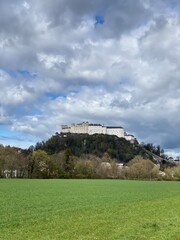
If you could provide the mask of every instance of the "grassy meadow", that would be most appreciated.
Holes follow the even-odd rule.
[[[6,240],[33,239],[44,240],[49,239],[60,239],[65,240],[69,239],[86,240],[136,240],[150,239],[165,240],[180,240],[180,182],[132,181],[110,180],[35,180],[1,179],[0,182],[0,239]]]

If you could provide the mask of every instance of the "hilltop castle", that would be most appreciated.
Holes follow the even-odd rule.
[[[129,141],[134,142],[135,138],[133,135],[130,135],[126,133],[122,127],[118,126],[104,126],[100,124],[91,124],[88,122],[82,122],[84,123],[75,124],[71,124],[71,126],[66,125],[62,125],[61,128],[62,129],[61,132],[64,133],[70,133],[83,134],[87,134],[91,135],[96,134],[100,134],[115,135],[120,138],[124,138]]]

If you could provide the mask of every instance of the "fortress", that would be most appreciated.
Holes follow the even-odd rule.
[[[96,134],[100,134],[115,135],[120,138],[124,138],[129,141],[132,142],[136,141],[135,140],[135,137],[132,135],[126,133],[122,127],[114,126],[104,126],[100,124],[91,124],[88,122],[82,122],[84,123],[75,124],[71,124],[71,126],[66,125],[62,125],[61,128],[62,129],[61,132],[64,133],[68,133],[83,134],[87,134],[91,135]]]

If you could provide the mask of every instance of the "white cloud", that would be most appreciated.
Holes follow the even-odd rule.
[[[40,62],[44,63],[45,67],[48,69],[50,69],[54,67],[60,67],[61,64],[65,64],[66,62],[65,58],[63,56],[59,55],[48,55],[41,53],[42,54],[38,54],[38,58]]]
[[[11,130],[20,132],[44,139],[60,129],[60,124],[83,121],[90,121],[105,124],[115,124],[124,126],[126,130],[134,134],[142,141],[149,141],[159,144],[173,152],[177,151],[180,138],[177,132],[180,122],[179,108],[180,104],[180,70],[179,60],[180,44],[179,40],[180,34],[180,16],[178,10],[180,5],[177,0],[173,8],[170,0],[162,1],[120,1],[113,2],[104,0],[90,1],[79,0],[55,1],[27,1],[17,0],[12,2],[2,0],[0,4],[0,26],[1,30],[0,37],[0,100],[2,112],[0,122],[9,125]],[[96,24],[95,16],[101,16],[105,19],[103,24]]]
[[[30,10],[30,4],[28,2],[24,1],[23,4],[24,8],[28,10],[29,8]]]

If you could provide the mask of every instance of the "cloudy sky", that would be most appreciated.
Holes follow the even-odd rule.
[[[108,125],[123,126],[127,132],[135,135],[140,142],[150,142],[161,145],[169,153],[180,154],[180,55],[180,0],[45,0],[0,0],[0,143],[6,145],[13,145],[21,147],[28,147],[38,141],[45,140],[53,134],[60,131],[61,124],[78,123],[84,121]]]

